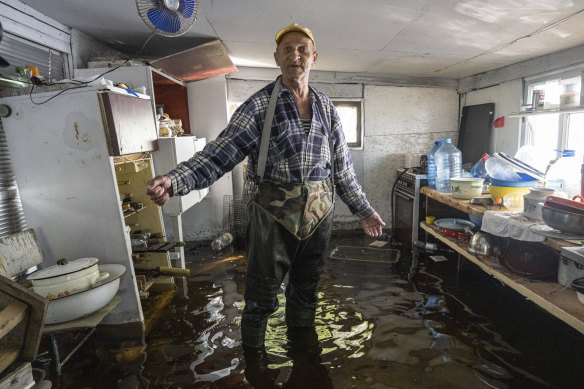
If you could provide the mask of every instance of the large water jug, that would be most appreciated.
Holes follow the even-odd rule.
[[[427,155],[427,159],[428,181],[428,187],[435,189],[436,187],[436,170],[435,157],[435,153],[442,143],[441,141],[435,141],[434,145]]]
[[[441,192],[451,192],[450,178],[459,177],[462,175],[462,152],[452,144],[450,138],[445,138],[443,144],[438,149],[435,154],[436,172],[436,189]]]
[[[563,150],[561,157],[552,164],[547,173],[545,179],[545,186],[555,190],[558,192],[562,192],[570,198],[576,195],[580,195],[581,184],[580,186],[581,174],[580,175],[581,165],[578,159],[576,159],[574,150]]]

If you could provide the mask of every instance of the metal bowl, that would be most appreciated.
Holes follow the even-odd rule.
[[[468,251],[474,254],[481,255],[492,255],[494,250],[493,249],[493,245],[491,241],[488,236],[484,233],[480,232],[475,232],[469,239]]]
[[[578,235],[584,234],[584,214],[578,214],[562,210],[551,208],[545,205],[542,208],[542,218],[545,224],[553,228],[566,233]]]

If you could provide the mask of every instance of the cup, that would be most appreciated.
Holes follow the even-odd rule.
[[[426,216],[425,220],[426,222],[426,224],[432,225],[436,219],[436,217],[432,216]]]

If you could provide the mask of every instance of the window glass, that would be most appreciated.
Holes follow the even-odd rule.
[[[533,158],[530,162],[539,170],[545,172],[548,162],[556,158],[556,149],[558,149],[559,127],[559,114],[551,114],[547,115],[540,115],[529,117],[527,119],[525,128],[524,145],[532,145],[532,150]]]
[[[339,115],[343,129],[343,130],[348,146],[352,148],[362,148],[362,119],[361,115],[362,109],[362,101],[350,101],[334,100],[333,103]]]

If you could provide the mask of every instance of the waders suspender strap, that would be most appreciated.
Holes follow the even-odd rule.
[[[271,95],[270,98],[263,127],[257,168],[257,184],[260,184],[263,180],[267,159],[270,138],[274,114],[277,101],[281,87],[281,78],[278,77]]]
[[[316,92],[315,95],[317,102],[317,106],[319,110],[321,117],[328,132],[329,145],[330,159],[331,179],[333,198],[334,199],[335,186],[334,179],[334,175],[335,171],[334,166],[334,145],[331,127],[326,117],[324,108],[321,100]]]

